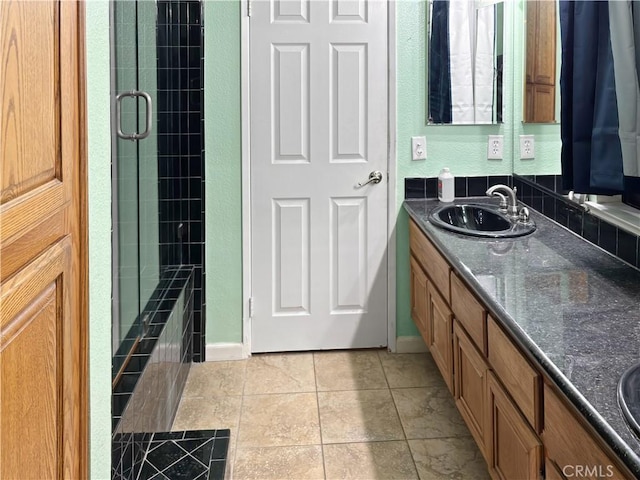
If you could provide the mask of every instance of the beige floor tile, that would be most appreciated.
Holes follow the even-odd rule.
[[[406,441],[394,441],[391,442],[353,443],[324,445],[324,459],[327,479],[346,480],[386,480],[417,479],[418,477],[410,451]]]
[[[172,430],[223,429],[228,428],[237,431],[240,416],[242,396],[227,396],[225,397],[211,397],[207,398],[199,397],[186,397],[181,400],[173,425]]]
[[[190,397],[205,397],[235,395],[242,395],[245,378],[245,373],[247,362],[245,359],[238,361],[206,362],[192,364],[190,369],[189,374],[183,393],[183,398]]]
[[[320,445],[274,447],[262,448],[239,448],[236,453],[236,460],[233,475],[233,480],[307,480],[324,479],[324,472],[322,458],[322,450]]]
[[[315,381],[313,361],[313,353],[291,353],[289,354],[265,354],[255,355],[248,360],[244,393],[246,395],[255,394],[282,393],[315,392]]]
[[[407,439],[436,438],[462,436],[468,436],[470,433],[463,420],[456,408],[454,401],[447,387],[427,387],[423,388],[391,389],[392,394]]]
[[[379,355],[386,378],[390,388],[424,387],[425,386],[440,386],[444,385],[444,381],[433,359],[429,353],[405,354],[397,354],[384,351],[380,351]]]
[[[388,388],[384,375],[377,350],[369,351],[329,352],[314,353],[314,357],[317,385],[318,391],[355,390]]]
[[[252,447],[306,445],[320,444],[320,434],[316,393],[298,393],[290,394],[253,395],[244,397],[241,415],[238,442],[238,447]]]
[[[337,443],[394,440],[404,440],[404,435],[389,389],[386,390],[367,390],[328,392],[318,392],[318,398],[322,436],[323,443]]]
[[[408,442],[421,480],[452,480],[489,480],[489,476],[485,461],[471,436],[456,438],[410,440]]]

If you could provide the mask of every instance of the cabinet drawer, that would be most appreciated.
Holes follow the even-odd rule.
[[[433,245],[422,232],[412,219],[409,226],[410,249],[416,260],[420,263],[432,282],[436,287],[447,303],[450,303],[450,289],[449,282],[450,268],[447,262]]]
[[[488,359],[491,366],[511,396],[535,431],[540,433],[542,428],[541,409],[541,376],[529,363],[505,334],[492,317],[488,315],[487,319],[488,333]]]
[[[633,478],[630,473],[623,473],[619,468],[596,442],[596,441],[549,385],[544,384],[544,429],[542,435],[547,457],[558,465],[559,469],[569,476],[578,476],[591,479],[612,478],[618,479]],[[576,469],[580,469],[579,473]]]
[[[482,306],[464,284],[458,276],[453,273],[451,275],[451,307],[455,317],[462,325],[473,341],[478,349],[486,356],[487,352],[486,316],[486,312]]]

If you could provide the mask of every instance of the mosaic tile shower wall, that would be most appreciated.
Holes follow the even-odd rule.
[[[160,238],[160,260],[162,266],[194,265],[194,296],[193,361],[204,361],[204,323],[203,312],[204,264],[204,141],[203,41],[202,6],[200,1],[157,1],[158,103],[158,151]]]

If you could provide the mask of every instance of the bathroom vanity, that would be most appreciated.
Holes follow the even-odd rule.
[[[444,230],[427,221],[431,211],[441,205],[435,200],[406,200],[404,206],[410,217],[411,314],[494,478],[508,479],[569,478],[637,478],[640,474],[640,442],[628,428],[617,402],[617,382],[626,369],[639,360],[640,344],[640,272],[536,212],[530,213],[538,228],[526,237],[493,239],[473,237]],[[485,204],[488,199],[471,199]]]

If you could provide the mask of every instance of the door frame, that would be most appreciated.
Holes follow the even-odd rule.
[[[252,322],[250,304],[252,296],[252,260],[251,247],[252,241],[251,218],[251,162],[250,139],[250,58],[249,51],[250,33],[249,0],[240,0],[241,16],[241,174],[242,208],[242,353],[245,358],[251,356],[251,334]],[[387,93],[388,97],[387,164],[387,349],[392,352],[396,352],[396,245],[395,224],[397,204],[396,197],[396,9],[395,0],[387,0],[387,16],[388,28],[387,45]]]

